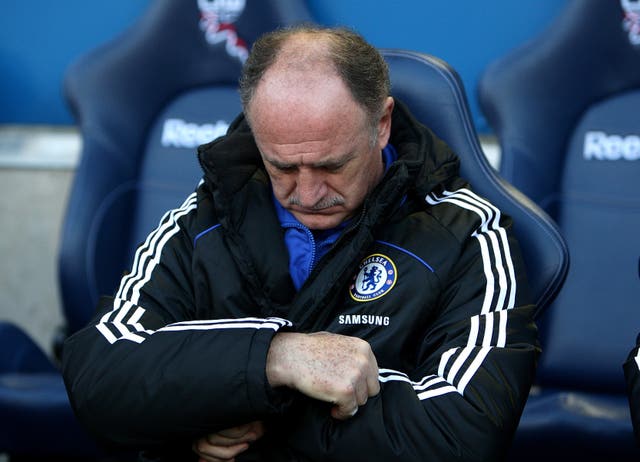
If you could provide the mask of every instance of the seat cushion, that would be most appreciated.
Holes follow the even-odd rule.
[[[0,408],[2,412],[2,424],[3,429],[0,433],[0,451],[15,455],[24,454],[27,449],[30,456],[39,454],[48,456],[70,454],[91,457],[101,454],[97,446],[77,421],[71,409],[61,375],[56,373],[8,373],[0,374]]]
[[[521,462],[531,461],[540,462],[540,453],[553,454],[553,460],[578,460],[582,462],[608,460],[640,460],[640,449],[635,445],[630,420],[629,406],[626,396],[615,394],[592,394],[554,389],[534,390],[528,400],[514,440],[511,460]]]

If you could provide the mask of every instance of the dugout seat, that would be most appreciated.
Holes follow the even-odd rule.
[[[381,50],[389,65],[392,85],[392,95],[405,102],[419,121],[430,127],[436,135],[445,141],[460,158],[462,176],[470,182],[474,190],[488,199],[502,211],[514,219],[514,231],[520,243],[533,295],[536,302],[538,315],[549,305],[562,285],[568,269],[569,261],[567,248],[554,223],[544,211],[502,178],[492,167],[483,152],[471,117],[465,90],[457,72],[442,60],[426,54],[403,50]]]
[[[534,391],[529,398],[517,432],[512,453],[513,461],[568,460],[640,460],[640,451],[634,443],[622,366],[640,328],[640,295],[638,233],[640,226],[640,117],[636,116],[640,105],[640,1],[570,0],[563,11],[542,34],[490,65],[480,79],[478,92],[481,108],[499,139],[502,156],[500,172],[508,180],[545,209],[558,224],[571,252],[571,267],[565,283],[556,300],[540,320],[543,352]]]
[[[194,190],[202,174],[195,153],[196,146],[221,135],[240,110],[236,87],[241,68],[251,43],[261,34],[280,26],[313,20],[303,0],[153,0],[141,18],[118,38],[80,58],[68,68],[64,82],[65,95],[79,126],[82,137],[82,151],[69,198],[59,246],[58,272],[65,326],[58,342],[58,352],[64,338],[85,325],[93,314],[99,295],[112,293],[124,270],[129,266],[135,247],[154,228],[165,210],[172,208]],[[0,322],[0,452],[15,458],[58,457],[62,460],[101,458],[105,455],[78,425],[70,407],[63,382],[55,360],[48,357],[19,327]]]

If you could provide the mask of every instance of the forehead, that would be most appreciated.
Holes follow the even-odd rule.
[[[268,72],[257,87],[250,108],[250,121],[258,142],[265,141],[286,144],[326,140],[330,139],[337,141],[341,138],[352,138],[366,130],[367,117],[364,110],[354,99],[341,78],[334,74],[324,74],[305,72]]]

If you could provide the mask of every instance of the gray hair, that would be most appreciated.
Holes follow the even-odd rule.
[[[242,105],[246,115],[257,87],[265,73],[276,61],[284,43],[294,35],[315,35],[327,44],[327,60],[349,89],[355,101],[364,108],[373,130],[373,143],[377,135],[377,122],[382,114],[384,101],[390,94],[390,83],[388,67],[380,53],[359,34],[347,28],[329,28],[312,25],[300,25],[269,32],[259,38],[253,45],[248,58],[244,65],[240,79],[239,88]]]

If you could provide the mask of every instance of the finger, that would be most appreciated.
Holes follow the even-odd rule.
[[[212,445],[229,446],[241,443],[249,443],[255,441],[263,435],[264,429],[261,423],[253,422],[252,423],[210,434],[206,436],[206,440]]]
[[[368,376],[366,380],[367,384],[366,389],[367,387],[367,396],[370,397],[376,396],[380,391],[380,383],[379,378],[377,373],[376,372],[375,376]]]
[[[240,438],[246,434],[251,428],[252,423],[249,423],[226,429],[216,433],[222,436],[233,439],[236,438]]]
[[[260,438],[264,435],[265,431],[264,423],[261,421],[254,421],[249,424],[250,427],[249,432],[254,434],[255,435],[255,439],[253,440],[256,440]]]
[[[368,400],[369,396],[375,396],[379,391],[378,370],[374,358],[374,363],[375,367],[366,368],[364,375],[358,378],[345,390],[346,392],[342,399],[337,401],[332,411],[332,417],[343,420],[353,417],[357,412],[359,406],[365,405]],[[375,368],[375,375],[370,372]]]
[[[371,355],[370,366],[369,374],[368,372],[366,379],[368,392],[368,396],[371,397],[376,395],[380,392],[379,371],[378,365],[375,356],[372,351]]]
[[[341,420],[346,420],[356,415],[358,410],[358,406],[352,406],[348,408],[346,407],[333,406],[331,410],[331,415],[334,419]]]
[[[355,415],[357,411],[358,407],[358,403],[356,399],[356,394],[354,392],[344,399],[335,403],[331,410],[331,416],[339,420],[345,420]]]
[[[200,439],[194,444],[193,451],[200,457],[210,461],[218,461],[216,460],[225,461],[232,460],[239,454],[247,450],[249,446],[247,443],[242,443],[229,446],[218,446],[209,444],[205,439]]]
[[[207,442],[209,444],[213,446],[231,446],[242,443],[248,443],[252,441],[251,438],[252,435],[248,435],[246,434],[239,438],[232,438],[224,436],[218,433],[208,435],[204,438]]]
[[[360,383],[354,385],[354,390],[356,405],[360,406],[365,405],[367,401],[370,393],[369,377],[363,377]]]

